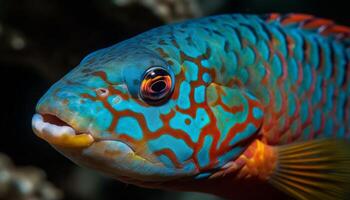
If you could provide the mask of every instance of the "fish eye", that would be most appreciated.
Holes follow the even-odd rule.
[[[143,75],[141,84],[140,89],[140,96],[144,102],[145,101],[147,104],[154,105],[160,105],[166,102],[170,97],[173,91],[174,87],[174,80],[173,75],[170,71],[163,67],[161,67],[155,66],[157,67],[152,67],[146,70]]]

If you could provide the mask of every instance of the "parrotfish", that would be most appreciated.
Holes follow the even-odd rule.
[[[95,169],[123,182],[145,187],[212,193],[226,198],[239,199],[253,194],[257,187],[267,185],[295,199],[349,199],[350,183],[350,45],[350,28],[330,21],[305,14],[273,14],[265,15],[229,14],[196,19],[158,27],[112,46],[98,50],[86,56],[77,67],[52,86],[38,102],[32,124],[35,133],[77,164]],[[269,197],[270,193],[264,193],[264,197]]]

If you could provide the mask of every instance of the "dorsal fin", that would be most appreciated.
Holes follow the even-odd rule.
[[[292,26],[296,27],[310,31],[314,31],[319,34],[325,36],[329,37],[333,37],[338,40],[347,44],[350,45],[350,27],[345,26],[336,24],[334,21],[326,19],[316,17],[312,15],[295,13],[287,14],[283,14],[274,13],[263,16],[263,19],[267,22],[279,22],[283,26]]]

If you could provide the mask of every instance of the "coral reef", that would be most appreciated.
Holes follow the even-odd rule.
[[[0,153],[0,199],[7,200],[59,200],[63,198],[63,193],[46,180],[46,176],[44,171],[35,167],[27,166],[29,167],[16,167],[6,155]]]

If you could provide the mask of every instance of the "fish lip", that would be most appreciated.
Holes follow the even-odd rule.
[[[72,125],[68,121],[70,120],[64,120],[60,117],[55,114],[47,113],[37,113],[33,115],[32,122],[32,127],[35,134],[46,141],[51,144],[59,147],[78,148],[87,148],[94,143],[101,141],[116,141],[121,143],[127,147],[127,152],[136,153],[133,147],[125,142],[120,140],[114,139],[106,139],[96,138],[89,130],[85,131],[79,130]],[[76,136],[83,136],[87,141],[77,144],[72,143],[68,143],[61,144],[55,140],[55,137],[70,137],[73,141]],[[59,125],[44,121],[44,115],[50,115],[55,117],[62,122],[66,125]],[[49,129],[55,129],[59,132],[52,132],[55,130],[46,130]],[[67,131],[64,133],[58,131]],[[83,138],[79,138],[80,140]]]
[[[70,124],[56,115],[48,113],[37,113],[33,115],[32,122],[32,128],[35,134],[49,143],[55,146],[58,146],[70,148],[85,148],[89,146],[94,143],[95,139],[91,133],[87,131],[79,131]],[[60,120],[61,122],[57,124],[49,121],[45,121],[44,116],[49,115],[56,118],[56,121]]]

